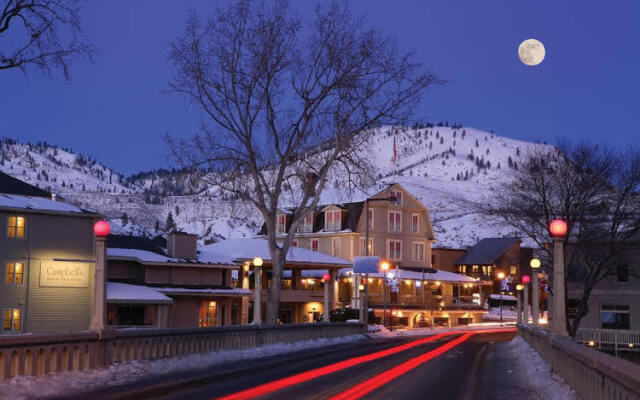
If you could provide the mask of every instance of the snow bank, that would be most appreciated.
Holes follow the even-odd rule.
[[[510,352],[514,355],[513,359],[514,367],[519,370],[517,375],[522,379],[522,387],[532,390],[536,394],[531,398],[555,400],[579,400],[578,395],[564,381],[561,377],[551,372],[550,367],[538,353],[532,348],[518,334],[509,344],[510,348]]]
[[[51,374],[42,377],[24,376],[16,377],[4,382],[0,383],[0,399],[22,400],[46,397],[56,395],[64,395],[89,389],[123,384],[151,376],[160,376],[182,371],[199,369],[235,361],[248,360],[325,346],[356,341],[365,339],[365,335],[353,335],[344,337],[304,341],[293,343],[286,343],[239,350],[227,350],[165,359],[136,361],[117,363],[105,368],[82,371]]]

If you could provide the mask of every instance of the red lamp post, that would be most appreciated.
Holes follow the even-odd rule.
[[[529,321],[529,285],[531,278],[527,275],[523,275],[520,281],[524,284],[523,293],[523,324],[528,325]]]
[[[105,237],[109,235],[110,231],[110,226],[108,222],[104,220],[100,220],[95,223],[93,229],[94,230],[94,234],[98,237]]]
[[[564,264],[563,243],[568,231],[567,222],[562,219],[555,219],[549,223],[549,232],[553,238],[554,248],[553,267],[554,265],[553,280],[553,319],[551,322],[551,332],[553,336],[567,336],[566,323],[565,300],[565,289]]]
[[[566,236],[567,232],[567,222],[562,219],[555,219],[550,222],[549,229],[550,234],[554,237],[562,237]]]

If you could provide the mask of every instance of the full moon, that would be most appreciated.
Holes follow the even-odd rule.
[[[539,41],[535,39],[527,39],[521,43],[518,49],[518,55],[521,61],[526,65],[531,66],[535,66],[539,64],[544,60],[545,56],[545,49],[543,44]]]

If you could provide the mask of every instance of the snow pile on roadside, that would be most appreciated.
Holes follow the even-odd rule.
[[[512,354],[518,355],[513,357],[515,368],[519,369],[520,374],[516,374],[523,378],[522,387],[532,387],[536,394],[535,398],[541,399],[560,400],[579,400],[578,396],[572,389],[561,377],[551,372],[550,367],[546,362],[519,334],[510,343]]]
[[[501,322],[489,322],[477,323],[449,328],[450,327],[422,328],[400,329],[392,331],[381,325],[370,325],[368,335],[371,337],[387,337],[410,336],[422,336],[446,332],[459,331],[470,331],[486,329],[501,329],[499,328],[512,329],[515,327],[515,322],[507,321]],[[372,329],[371,326],[375,326],[377,330]]]
[[[164,375],[182,371],[199,369],[234,361],[249,360],[264,357],[331,345],[357,341],[365,339],[365,335],[352,335],[344,337],[304,341],[293,343],[287,343],[237,350],[225,350],[165,359],[132,361],[114,364],[108,367],[91,370],[50,374],[41,377],[25,376],[16,377],[4,382],[0,383],[0,399],[22,400],[59,395],[70,394],[77,391],[100,387],[124,384],[146,377]]]

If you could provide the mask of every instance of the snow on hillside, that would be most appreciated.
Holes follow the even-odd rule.
[[[490,202],[495,185],[510,179],[521,160],[536,144],[510,139],[468,127],[430,126],[426,127],[402,128],[381,128],[371,138],[369,145],[364,148],[376,168],[377,184],[364,192],[349,193],[329,182],[321,203],[363,200],[391,182],[399,182],[428,207],[436,230],[437,246],[448,247],[460,247],[472,245],[480,238],[518,233],[476,212],[476,204]],[[203,187],[186,175],[173,171],[151,171],[125,177],[86,157],[46,144],[30,145],[4,139],[0,148],[0,170],[17,178],[55,192],[79,206],[101,212],[113,221],[114,232],[146,236],[161,234],[173,224],[179,229],[197,234],[205,241],[215,241],[226,238],[250,237],[257,232],[262,222],[259,213],[249,205],[230,201]],[[394,135],[396,141],[398,158],[395,170],[392,161]]]

